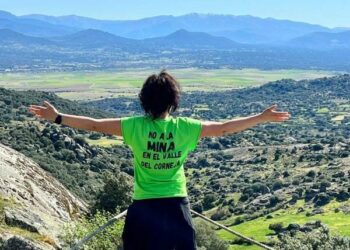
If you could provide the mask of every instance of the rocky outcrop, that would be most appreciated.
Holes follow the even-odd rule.
[[[53,245],[59,246],[59,240],[58,236],[62,230],[62,226],[86,210],[86,205],[72,194],[61,184],[54,178],[43,170],[34,162],[20,153],[10,148],[0,144],[0,198],[5,201],[6,205],[2,212],[3,221],[7,226],[20,228],[24,230],[46,236],[54,240]],[[35,244],[32,246],[21,237],[13,235],[2,241],[2,249],[39,249],[40,245],[35,248]],[[18,248],[11,248],[11,246],[18,246],[15,244],[28,244],[28,247]]]
[[[20,236],[4,233],[0,235],[0,249],[5,250],[54,250],[55,248],[47,244],[42,243],[35,241],[26,239],[26,238]]]

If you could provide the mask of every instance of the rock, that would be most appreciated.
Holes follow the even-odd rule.
[[[13,226],[21,228],[31,232],[38,233],[43,236],[47,236],[53,240],[55,244],[59,246],[59,235],[62,231],[63,225],[78,216],[78,215],[87,211],[86,205],[76,197],[69,192],[65,187],[49,174],[42,169],[34,162],[20,153],[10,148],[0,144],[0,198],[7,200],[11,200],[11,205],[6,205],[4,211],[5,221],[9,226]]]
[[[297,213],[301,213],[305,211],[306,210],[302,207],[299,207],[297,211]]]
[[[318,214],[323,214],[324,213],[324,209],[320,208],[317,208],[313,210],[312,209],[311,216]]]
[[[75,141],[73,139],[66,135],[65,134],[63,140],[66,148],[70,148],[75,147]]]
[[[10,234],[1,234],[0,237],[0,249],[5,250],[53,250],[56,249],[47,244],[42,243],[30,240],[23,237]]]
[[[33,213],[30,211],[24,211],[14,208],[8,209],[10,208],[5,208],[5,222],[7,225],[14,226],[21,228],[28,231],[33,232],[45,234],[43,231],[44,226],[45,228],[45,223],[37,214]]]

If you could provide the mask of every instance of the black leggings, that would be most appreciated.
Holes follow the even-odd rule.
[[[127,213],[123,234],[123,250],[192,250],[196,249],[195,232],[190,212],[189,202],[187,197],[177,197],[175,198],[165,198],[141,200],[134,200],[130,206]]]

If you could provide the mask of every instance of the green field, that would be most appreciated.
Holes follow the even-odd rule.
[[[95,145],[105,147],[109,147],[113,145],[119,145],[123,144],[123,141],[121,137],[116,138],[116,139],[104,137],[101,138],[96,140],[94,140],[86,138],[86,141],[91,145]]]
[[[126,96],[135,96],[139,89],[148,75],[159,72],[156,70],[130,70],[127,71],[69,72],[47,73],[2,73],[0,79],[0,87],[16,89],[32,89],[49,91],[53,91],[62,97],[74,100],[92,100],[109,97]],[[189,68],[190,69],[175,69],[170,71],[179,81],[184,91],[193,91],[204,90],[202,91],[224,90],[261,85],[268,82],[286,78],[291,78],[296,80],[317,78],[327,76],[335,75],[336,72],[303,70],[280,70],[266,71],[255,69],[244,69],[240,70],[224,69],[219,69],[209,70]]]
[[[273,231],[269,230],[268,228],[270,224],[282,222],[284,226],[288,226],[291,223],[296,223],[302,225],[307,222],[319,220],[330,228],[332,233],[346,236],[350,236],[350,232],[349,215],[342,212],[335,212],[335,209],[344,206],[350,206],[350,201],[341,203],[334,201],[323,207],[325,213],[307,217],[306,213],[312,209],[305,209],[305,212],[298,213],[297,210],[300,206],[305,208],[305,204],[303,201],[299,201],[294,205],[287,209],[277,211],[271,214],[274,218],[269,219],[262,217],[231,227],[230,228],[238,232],[262,242],[267,242]],[[236,238],[224,230],[219,230],[218,235],[222,238],[229,241]],[[253,246],[245,246],[231,245],[229,249],[238,250],[242,249],[247,250],[255,250],[260,248]]]

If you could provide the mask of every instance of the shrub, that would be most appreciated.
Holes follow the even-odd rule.
[[[102,210],[110,212],[114,212],[116,209],[120,210],[124,210],[131,204],[132,200],[131,195],[132,185],[125,176],[119,173],[114,176],[109,176],[105,177],[105,183],[103,189],[97,196],[97,200],[92,210],[94,212],[98,210]]]
[[[94,132],[89,135],[89,139],[96,140],[100,139],[102,136],[102,135],[103,134]]]
[[[215,231],[208,223],[203,221],[196,220],[194,221],[196,232],[196,240],[198,248],[198,249],[203,250],[227,250],[229,246],[228,243],[221,239],[216,235]]]
[[[328,194],[324,193],[321,193],[315,196],[317,197],[314,198],[314,202],[316,206],[323,206],[329,203],[331,199],[331,198]]]
[[[325,226],[321,226],[321,228],[313,231],[309,233],[298,233],[293,237],[287,234],[279,238],[279,241],[275,247],[276,250],[293,250],[297,249],[302,250],[311,250],[315,249],[320,250],[326,250],[333,249],[342,250],[346,250],[350,249],[350,239],[345,237],[331,235],[329,231]]]
[[[214,207],[214,204],[213,204],[216,199],[215,195],[213,194],[207,194],[209,195],[205,195],[203,201],[203,209],[206,210],[210,209]]]
[[[274,182],[272,186],[272,189],[275,191],[280,189],[284,186],[283,185],[282,181],[278,180]]]
[[[270,230],[275,231],[276,235],[277,234],[283,230],[283,223],[272,223],[274,224],[270,224],[269,227]]]
[[[92,217],[84,217],[79,220],[65,225],[64,230],[61,236],[65,246],[67,248],[71,247],[78,241],[96,229],[100,226],[106,223],[112,216],[110,213],[104,213],[99,211]],[[114,225],[107,228],[101,233],[96,236],[90,241],[86,243],[84,249],[95,250],[99,250],[120,249],[122,243],[121,236],[124,223],[122,219],[121,221]]]
[[[226,218],[228,213],[227,212],[227,211],[221,208],[219,208],[212,216],[211,214],[211,219],[216,221],[225,219]]]
[[[316,176],[316,172],[314,170],[310,170],[307,174],[308,177],[313,178]]]

